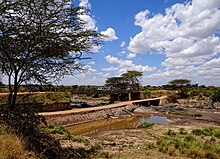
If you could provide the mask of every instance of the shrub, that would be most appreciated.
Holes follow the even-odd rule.
[[[196,114],[192,114],[192,116],[198,117],[202,117],[202,114],[198,113],[194,113]]]
[[[175,94],[170,94],[169,96],[168,94],[167,101],[170,103],[176,103],[178,98],[181,97],[179,95]]]
[[[185,129],[184,128],[180,128],[179,131],[180,134],[182,135],[186,135],[187,133]]]
[[[146,122],[142,123],[141,127],[150,127],[154,125],[154,123],[153,123]]]
[[[70,133],[63,127],[65,126],[57,126],[51,125],[45,130],[50,133],[55,133],[66,136],[67,137],[71,136],[70,135]]]
[[[189,115],[185,112],[175,111],[171,111],[168,113],[175,115]]]
[[[1,126],[3,127],[0,127],[1,134],[0,135],[0,158],[3,159],[25,159],[27,158],[32,159],[36,158],[33,153],[29,152],[25,150],[25,142],[21,139],[15,135],[13,134],[9,131],[7,129],[5,126]]]
[[[176,135],[176,131],[175,133],[174,131],[169,129],[165,134],[166,135],[171,136],[175,136]]]
[[[178,157],[176,156],[182,155],[186,157],[193,158],[198,158],[215,159],[219,159],[219,155],[220,149],[219,140],[215,138],[215,134],[220,134],[220,130],[214,128],[194,129],[190,132],[192,133],[187,133],[184,128],[180,128],[178,133],[177,133],[172,130],[168,130],[165,134],[165,136],[160,137],[155,144],[149,144],[145,145],[145,149],[147,150],[156,148],[159,151],[168,154],[168,155]],[[202,136],[200,135],[204,135],[204,134],[208,136],[212,136],[211,138]]]
[[[219,89],[215,91],[214,91],[212,95],[211,94],[210,98],[212,101],[213,102],[220,102],[220,89]]]

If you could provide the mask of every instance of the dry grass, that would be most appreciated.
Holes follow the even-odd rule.
[[[33,155],[34,154],[25,150],[25,146],[24,141],[23,141],[18,137],[17,136],[12,134],[7,131],[6,132],[6,127],[2,126],[4,127],[0,127],[0,159],[32,159],[37,158]]]
[[[170,90],[150,90],[151,97],[159,97],[169,95],[174,93],[176,91]]]

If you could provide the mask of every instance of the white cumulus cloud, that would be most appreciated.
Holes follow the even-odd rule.
[[[128,59],[132,59],[136,57],[136,54],[132,53],[129,53],[127,56]]]
[[[118,39],[118,36],[117,38],[116,33],[114,29],[113,28],[109,28],[105,31],[101,31],[101,35],[102,34],[106,36],[104,39],[104,41],[113,41]]]
[[[144,65],[137,65],[132,62],[134,61],[128,60],[123,60],[119,59],[116,57],[109,55],[104,58],[106,59],[108,63],[113,64],[117,65],[115,66],[117,67],[114,67],[114,70],[117,71],[115,68],[117,68],[118,69],[118,73],[120,74],[125,72],[129,70],[134,70],[142,72],[148,72],[155,71],[156,69],[156,67],[151,67],[147,65],[143,66]],[[109,68],[109,70],[105,69],[107,71],[112,71],[113,69],[113,68]]]
[[[219,67],[216,66],[216,61],[219,61],[220,47],[220,40],[219,36],[220,26],[220,0],[193,0],[183,4],[178,3],[166,9],[165,15],[159,14],[149,17],[150,11],[148,10],[142,11],[135,15],[135,24],[143,29],[143,30],[130,39],[128,50],[134,53],[149,53],[153,50],[158,53],[165,54],[166,58],[161,65],[165,67],[165,70],[151,75],[147,78],[164,78],[170,79],[175,77],[178,78],[182,77],[185,78],[192,78],[196,81],[201,81],[201,76],[203,78],[220,76]],[[207,69],[208,65],[212,65],[212,69]]]

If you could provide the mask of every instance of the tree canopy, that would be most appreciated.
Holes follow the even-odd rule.
[[[25,0],[20,1],[16,0],[4,0],[0,2],[0,73],[7,76],[10,90],[9,101],[10,106],[14,106],[18,87],[22,83],[34,82],[35,83],[48,83],[52,81],[58,81],[65,75],[74,75],[76,70],[83,70],[84,68],[80,61],[83,60],[82,55],[85,52],[89,52],[91,48],[100,44],[99,39],[101,35],[94,30],[89,30],[85,29],[85,22],[79,18],[81,14],[86,14],[85,8],[79,7],[74,7],[71,0],[54,1],[38,0],[29,1]]]
[[[139,88],[140,83],[139,78],[142,77],[142,72],[136,71],[127,71],[127,72],[123,74],[119,77],[112,77],[107,79],[106,82],[106,86],[116,88],[118,88],[122,90],[126,90],[126,89],[130,88],[134,90],[138,90]]]
[[[169,83],[173,85],[181,87],[182,86],[184,86],[191,83],[191,81],[186,79],[175,79],[169,82]]]
[[[187,90],[186,85],[187,85],[191,83],[191,81],[186,79],[175,79],[169,82],[169,83],[173,85],[178,89],[179,89],[179,94],[183,97],[185,97],[187,94]]]
[[[110,77],[112,78],[107,78],[105,86],[106,84],[107,87],[116,88],[117,88],[121,90],[125,90],[128,86],[128,82],[125,81],[123,77]]]
[[[143,73],[138,71],[127,71],[127,72],[121,75],[129,84],[129,86],[135,90],[138,90],[139,88],[140,82],[139,78],[143,76]]]

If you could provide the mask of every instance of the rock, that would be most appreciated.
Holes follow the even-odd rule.
[[[216,109],[220,109],[220,102],[215,102],[213,105],[214,108]]]
[[[164,106],[159,110],[161,111],[165,111],[178,110],[184,110],[185,108],[181,106],[179,106],[179,105],[175,103],[176,104],[169,104]]]
[[[145,113],[149,112],[149,108],[144,106],[141,106],[137,108],[134,110],[134,113]]]

